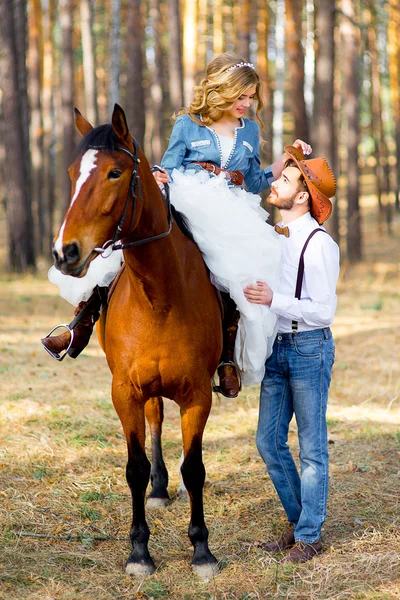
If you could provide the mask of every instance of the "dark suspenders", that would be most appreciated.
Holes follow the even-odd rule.
[[[304,274],[304,255],[308,245],[311,239],[318,231],[323,231],[321,232],[327,233],[327,231],[321,228],[315,228],[308,237],[304,245],[300,255],[298,270],[296,285],[295,294],[295,298],[300,300],[303,280]],[[292,320],[292,333],[295,334],[298,332],[298,321]]]

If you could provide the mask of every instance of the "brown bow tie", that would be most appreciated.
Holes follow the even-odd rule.
[[[289,226],[281,227],[279,225],[275,225],[274,229],[278,234],[283,235],[288,238],[289,238],[290,234],[290,231],[288,227]]]

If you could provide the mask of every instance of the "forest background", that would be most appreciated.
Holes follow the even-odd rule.
[[[6,262],[9,271],[34,269],[40,256],[48,257],[54,231],[70,200],[67,170],[77,138],[73,122],[74,105],[95,125],[109,121],[115,101],[124,107],[132,133],[142,145],[151,164],[158,163],[167,146],[172,125],[171,114],[190,103],[194,83],[200,80],[207,62],[216,54],[230,49],[255,65],[263,81],[264,119],[262,162],[268,164],[282,152],[283,146],[298,137],[313,143],[314,156],[325,155],[337,176],[339,184],[334,213],[327,228],[342,245],[343,255],[351,261],[361,261],[363,254],[360,202],[363,182],[377,198],[377,230],[390,236],[393,213],[400,208],[400,6],[398,0],[286,0],[241,0],[233,3],[222,0],[29,0],[0,0],[0,75],[1,79],[0,162],[1,175],[0,197],[6,208],[8,231]]]
[[[400,600],[400,406],[399,346],[400,342],[399,188],[400,180],[400,1],[396,0],[213,0],[0,0],[0,596],[0,600],[120,600],[168,598],[175,600],[266,600],[287,598],[301,600]],[[256,386],[244,389],[235,401],[215,396],[204,438],[204,458],[207,474],[204,497],[210,547],[220,561],[221,573],[207,584],[190,572],[191,547],[187,536],[188,506],[177,498],[181,444],[179,412],[173,402],[165,402],[164,455],[170,474],[171,505],[163,512],[147,511],[151,551],[158,569],[152,577],[137,581],[124,575],[124,563],[129,553],[130,497],[125,478],[126,443],[110,398],[110,372],[95,336],[78,359],[56,364],[40,346],[40,339],[54,324],[71,320],[71,309],[45,277],[51,260],[51,242],[70,199],[67,171],[78,136],[73,125],[73,105],[95,125],[109,121],[115,101],[124,108],[131,129],[152,164],[159,162],[172,129],[171,114],[190,102],[191,90],[215,53],[231,49],[256,66],[264,85],[262,165],[266,165],[297,137],[311,141],[315,156],[326,155],[338,179],[334,213],[326,225],[341,247],[341,271],[338,287],[338,309],[333,326],[336,354],[328,411],[330,461],[330,490],[327,519],[323,532],[325,553],[304,565],[284,565],[278,556],[267,556],[260,547],[285,528],[285,516],[255,445],[259,391]],[[298,456],[296,423],[289,430],[289,443]]]

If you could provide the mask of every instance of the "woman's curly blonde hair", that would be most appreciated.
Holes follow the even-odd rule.
[[[226,52],[215,57],[207,66],[204,79],[194,89],[194,96],[190,107],[181,109],[175,117],[186,113],[199,125],[207,126],[220,119],[225,111],[230,109],[238,98],[251,87],[256,86],[255,97],[257,101],[256,116],[258,122],[262,128],[263,123],[259,115],[263,107],[263,102],[261,96],[261,83],[258,75],[254,68],[246,66],[239,66],[229,71],[230,67],[244,62],[242,58],[230,52]]]

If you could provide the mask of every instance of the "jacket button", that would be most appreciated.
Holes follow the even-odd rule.
[[[281,341],[282,340],[282,336],[280,335],[278,335],[278,340]]]

